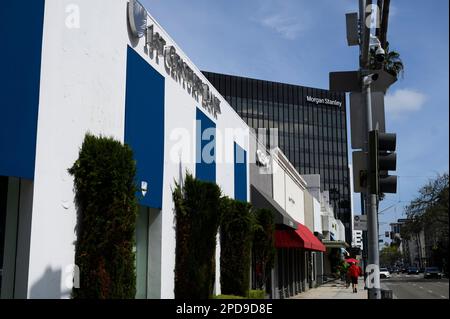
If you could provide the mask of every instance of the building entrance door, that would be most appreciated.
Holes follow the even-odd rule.
[[[161,211],[157,209],[149,208],[140,205],[136,222],[136,298],[141,299],[157,299],[161,298],[161,241],[162,237],[161,234],[162,230],[161,225]]]

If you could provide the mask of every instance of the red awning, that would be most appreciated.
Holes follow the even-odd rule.
[[[300,249],[319,251],[325,252],[326,250],[325,246],[321,242],[320,240],[316,238],[312,232],[305,226],[299,223],[296,230],[276,230],[275,235],[275,244],[276,248],[302,248]]]

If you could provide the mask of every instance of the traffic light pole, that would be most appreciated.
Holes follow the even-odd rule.
[[[366,205],[367,219],[368,253],[368,261],[369,265],[373,265],[379,268],[379,252],[378,223],[377,200],[377,190],[372,188],[374,183],[370,180],[374,175],[368,172],[367,177],[368,179],[367,186]],[[370,155],[371,149],[369,146],[369,132],[373,130],[372,117],[371,92],[370,84],[371,80],[367,83],[363,83],[367,115],[366,121],[367,125],[367,154],[368,152],[367,161],[367,168],[373,167],[371,161],[374,157]],[[368,295],[369,299],[381,299],[379,270],[374,273],[374,274],[368,276],[373,280],[371,284],[368,288]]]

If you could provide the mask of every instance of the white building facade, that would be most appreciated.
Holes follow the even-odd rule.
[[[143,276],[138,287],[138,298],[174,298],[175,237],[172,192],[175,181],[180,181],[187,171],[200,179],[218,183],[224,195],[247,201],[249,192],[248,159],[248,127],[162,28],[138,3],[121,0],[32,0],[25,14],[20,2],[10,2],[8,10],[1,10],[1,34],[8,44],[1,54],[3,76],[9,81],[1,91],[5,103],[0,106],[0,117],[3,124],[0,133],[0,158],[1,194],[4,238],[2,254],[2,298],[69,298],[73,279],[76,215],[72,178],[67,172],[77,158],[80,147],[86,133],[112,137],[131,146],[137,162],[136,184],[148,191],[139,197],[138,244],[138,276]],[[216,251],[216,293],[220,293],[219,245]],[[17,25],[17,21],[25,21],[20,30],[3,27]]]

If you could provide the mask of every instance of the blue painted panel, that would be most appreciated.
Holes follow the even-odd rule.
[[[216,124],[206,115],[201,110],[197,108],[196,113],[196,121],[197,125],[196,134],[196,178],[205,181],[216,183]]]
[[[247,202],[247,152],[236,143],[234,143],[234,199]]]
[[[2,43],[0,51],[0,175],[20,177],[32,180],[34,176],[36,145],[37,119],[38,115],[43,25],[44,15],[44,0],[24,0],[20,1],[3,1],[0,10],[0,36]]]
[[[147,192],[144,197],[140,190],[138,193],[139,203],[144,206],[155,208],[162,208],[162,202],[163,176],[164,166],[164,93],[165,85],[164,78],[141,57],[132,48],[128,47],[127,56],[126,92],[125,111],[125,143],[129,144],[133,151],[137,166],[136,179],[138,189],[140,189],[142,180],[147,182]]]

